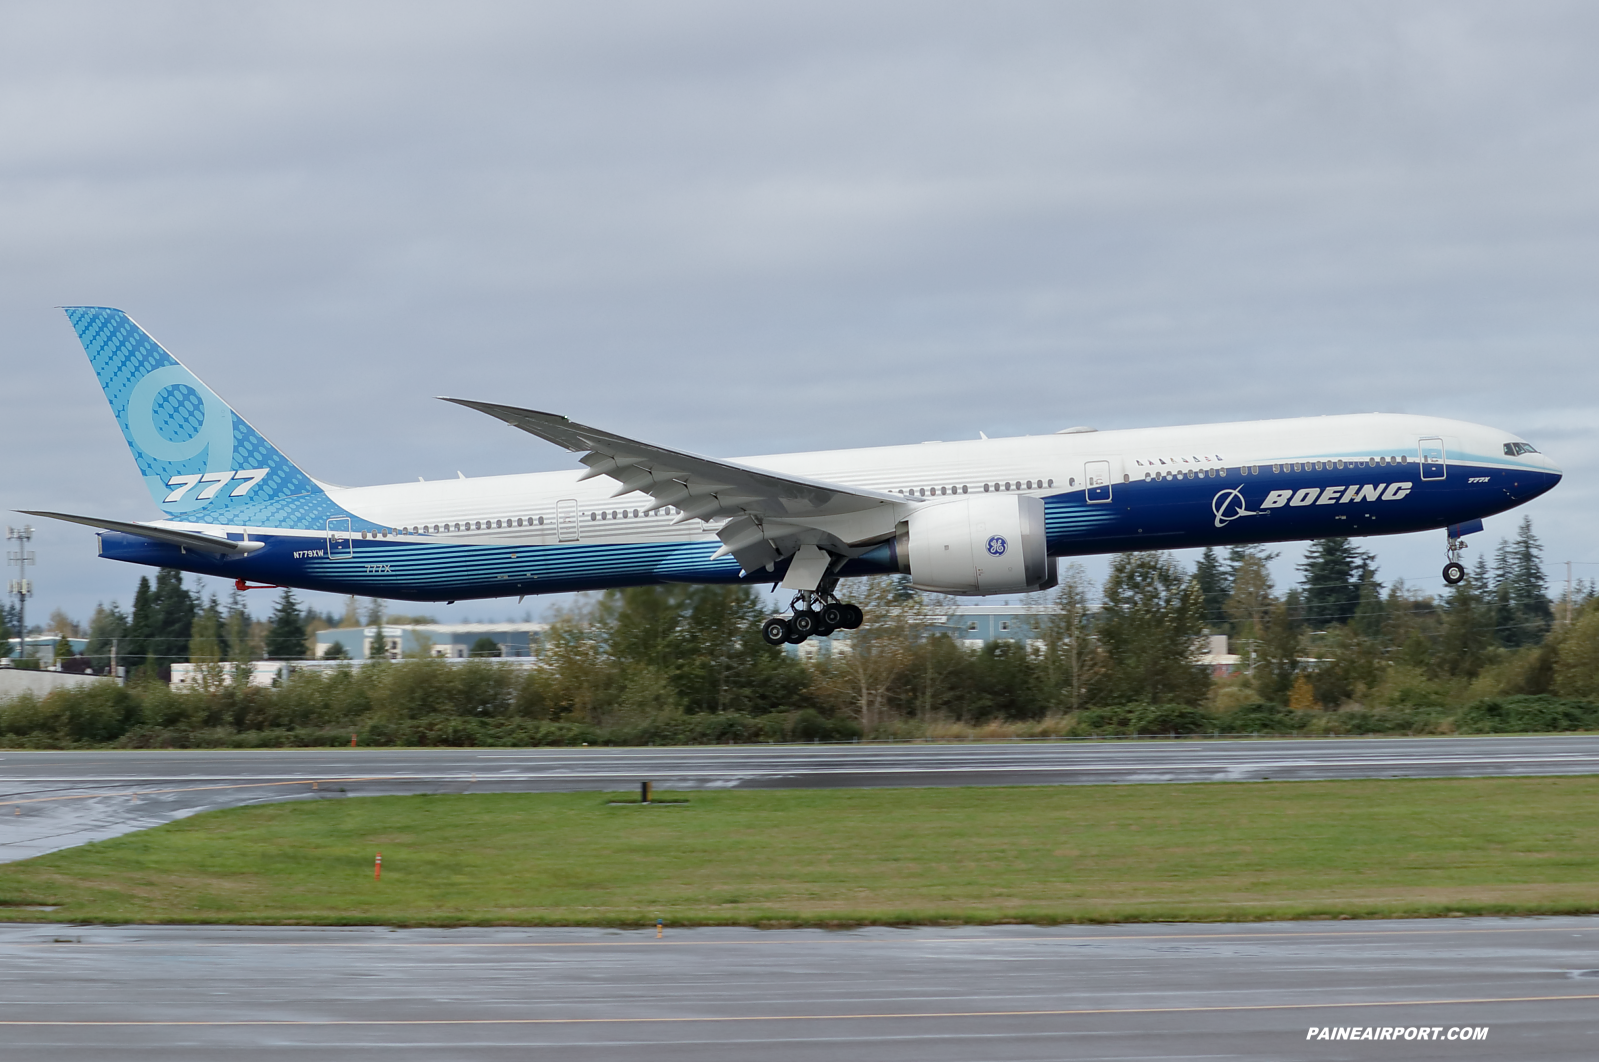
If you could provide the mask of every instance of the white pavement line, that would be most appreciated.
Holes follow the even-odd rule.
[[[1599,769],[1599,753],[1528,756],[1367,757],[1331,759],[1300,759],[1124,763],[986,764],[911,764],[907,765],[871,764],[752,765],[744,768],[703,768],[677,763],[671,773],[678,776],[703,775],[714,777],[791,776],[802,774],[1028,773],[1126,771],[1175,771],[1407,766],[1477,766],[1525,764],[1574,765],[1592,764]],[[349,778],[333,778],[306,776],[286,779],[280,774],[259,776],[262,781],[197,786],[192,789],[258,785],[283,785],[356,781],[469,781],[473,774],[464,770],[457,772],[407,772]],[[637,770],[619,766],[600,769],[505,772],[479,776],[478,781],[493,780],[604,778],[633,778]],[[164,782],[170,779],[145,776],[105,776],[92,779],[66,777],[15,779],[15,783],[34,782],[41,784],[138,784],[142,782]]]
[[[327,1019],[103,1020],[0,1020],[0,1027],[151,1027],[410,1026],[552,1025],[737,1023],[801,1021],[899,1020],[925,1018],[951,1019],[1243,1012],[1497,1004],[1504,1003],[1587,1001],[1599,999],[1599,994],[1264,1004],[1252,1004],[1123,1008],[1073,1008],[1028,1010],[811,1014],[550,1018]]]
[[[101,791],[88,793],[8,800],[0,800],[0,806],[105,798],[133,797],[188,792],[319,784],[325,782],[330,784],[348,782],[393,780],[393,776],[373,776],[359,778],[301,779],[221,784],[160,789],[131,790],[118,793]]]

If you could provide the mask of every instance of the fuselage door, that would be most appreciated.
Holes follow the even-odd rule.
[[[327,519],[327,555],[331,558],[347,558],[353,556],[353,542],[350,517],[336,517]]]
[[[579,528],[577,504],[576,500],[562,500],[557,502],[557,522],[558,542],[575,542],[579,540]]]
[[[1432,437],[1419,440],[1418,454],[1420,462],[1422,480],[1441,480],[1445,478],[1447,469],[1444,444],[1442,438]]]
[[[1112,486],[1110,478],[1110,461],[1090,461],[1085,464],[1085,472],[1086,502],[1091,503],[1111,502],[1112,498]]]

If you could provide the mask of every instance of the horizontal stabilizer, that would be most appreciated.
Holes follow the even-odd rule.
[[[150,526],[145,524],[42,511],[19,511],[25,514],[65,521],[95,528],[134,535],[199,551],[224,554],[241,555],[262,549],[264,542],[236,541],[204,534]]]

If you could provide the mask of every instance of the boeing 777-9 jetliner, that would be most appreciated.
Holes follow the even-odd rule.
[[[775,584],[795,594],[789,616],[768,619],[763,633],[775,645],[860,626],[861,610],[835,596],[842,577],[905,574],[917,588],[954,595],[1015,594],[1053,587],[1056,557],[1400,533],[1447,528],[1446,582],[1462,580],[1461,537],[1481,529],[1482,520],[1550,491],[1562,475],[1549,459],[1509,432],[1468,422],[1412,415],[1368,414],[1112,431],[1070,427],[1057,434],[723,459],[669,449],[542,412],[493,402],[448,399],[581,455],[582,470],[357,487],[323,484],[300,469],[119,309],[69,306],[65,310],[93,366],[162,519],[145,523],[45,512],[32,513],[100,528],[100,556],[251,582],[415,601],[476,599],[679,582]]]

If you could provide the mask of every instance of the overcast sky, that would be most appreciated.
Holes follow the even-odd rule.
[[[488,398],[550,410],[669,445],[727,455],[1009,434],[1385,410],[1489,422],[1534,441],[1568,473],[1559,489],[1528,506],[1554,575],[1599,576],[1593,535],[1599,401],[1599,7],[1582,3],[846,3],[0,3],[0,506],[157,519],[76,338],[56,305],[121,306],[315,477],[350,484],[573,467],[570,455],[433,395]],[[37,520],[36,614],[130,597],[141,568],[93,559],[93,532]],[[1368,541],[1386,578],[1439,587],[1443,532]],[[520,617],[526,606],[491,601],[431,610],[447,619]],[[1491,520],[1476,549],[1514,530],[1510,514]]]

